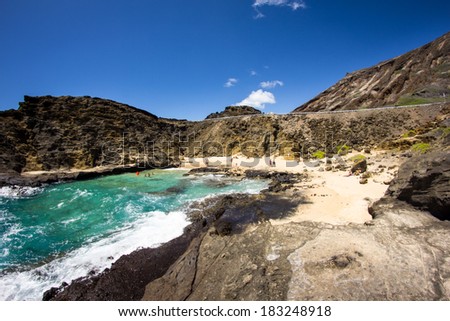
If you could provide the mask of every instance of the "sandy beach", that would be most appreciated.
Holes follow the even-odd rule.
[[[231,167],[237,171],[243,171],[247,169],[297,173],[308,173],[308,179],[304,182],[298,183],[295,187],[295,191],[302,194],[305,199],[305,203],[300,205],[286,218],[271,221],[274,226],[291,222],[311,221],[327,223],[335,225],[344,225],[352,223],[362,224],[373,219],[368,211],[369,205],[382,197],[388,188],[388,184],[393,178],[398,167],[402,161],[400,157],[387,151],[373,151],[366,155],[368,179],[366,184],[360,184],[361,175],[351,175],[348,170],[336,170],[337,164],[344,162],[350,167],[352,158],[359,153],[353,153],[337,158],[330,159],[331,164],[327,164],[325,160],[316,160],[301,162],[286,160],[282,157],[248,158],[244,156],[196,158],[186,159],[182,166],[187,169],[206,166],[215,167]]]

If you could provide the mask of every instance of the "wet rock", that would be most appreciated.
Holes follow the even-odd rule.
[[[53,299],[57,294],[60,290],[60,288],[54,287],[53,287],[48,290],[44,292],[42,300],[45,301],[49,301]]]
[[[215,225],[216,233],[221,236],[231,235],[233,225],[232,222],[231,222],[224,220],[220,220],[215,223]]]
[[[213,167],[198,167],[200,168],[195,168],[190,170],[188,174],[193,175],[191,174],[196,174],[213,173],[218,173],[223,172],[223,170],[219,168]]]
[[[94,276],[80,278],[72,281],[69,285],[57,290],[51,289],[44,294],[44,298],[49,300],[68,301],[121,301],[138,300],[143,296],[146,284],[162,276],[167,270],[187,249],[192,241],[199,233],[201,229],[201,223],[188,226],[183,235],[168,242],[157,248],[150,248],[137,250],[127,255],[122,256],[112,265],[111,269],[107,269],[100,273]]]
[[[266,170],[246,170],[245,172],[245,176],[248,178],[263,178],[267,179],[272,177],[273,173],[270,172]]]

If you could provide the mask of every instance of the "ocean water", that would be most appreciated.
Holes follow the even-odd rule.
[[[182,175],[187,171],[177,170],[155,170],[141,173],[138,177],[135,173],[104,177],[92,180],[53,185],[43,188],[29,188],[21,189],[6,187],[0,189],[0,300],[40,300],[44,291],[53,286],[59,286],[64,281],[68,283],[75,278],[87,275],[91,271],[99,272],[108,267],[121,256],[142,247],[153,247],[170,240],[182,234],[183,228],[189,224],[184,210],[190,202],[216,195],[236,192],[257,193],[267,186],[267,182],[260,180],[245,180],[239,181],[211,175],[195,177]]]

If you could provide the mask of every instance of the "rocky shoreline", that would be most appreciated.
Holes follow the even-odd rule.
[[[138,171],[146,170],[135,166],[105,166],[103,167],[92,168],[87,170],[69,170],[49,171],[33,172],[27,173],[27,172],[20,174],[14,172],[2,173],[0,175],[0,187],[7,186],[15,186],[16,188],[25,187],[38,187],[49,184],[67,182],[78,180],[87,180],[110,175],[116,175],[124,173],[132,173]]]
[[[289,185],[302,179],[306,175],[287,173],[271,173],[247,170],[246,177],[271,179],[270,187],[258,195],[240,194],[233,194],[210,198],[202,202],[192,204],[188,210],[188,216],[191,222],[185,229],[182,235],[156,248],[139,249],[127,255],[120,257],[110,268],[98,274],[92,274],[72,281],[71,284],[64,283],[58,288],[52,288],[44,293],[42,300],[140,300],[144,295],[146,285],[162,277],[173,264],[192,248],[208,233],[222,237],[242,233],[250,225],[256,224],[285,216],[303,200],[300,196],[287,198],[283,192],[273,190],[286,189]],[[218,173],[218,169],[212,168],[192,169],[191,175]],[[228,173],[227,169],[219,171],[222,175]]]
[[[229,195],[210,199],[206,202],[192,205],[189,211],[192,224],[186,228],[183,235],[155,249],[141,249],[120,258],[107,270],[97,275],[88,276],[49,290],[44,295],[45,300],[429,300],[450,300],[450,252],[446,241],[450,236],[450,224],[447,209],[450,203],[449,198],[450,155],[446,152],[435,152],[414,156],[403,164],[384,197],[369,206],[368,210],[372,218],[364,224],[353,223],[341,225],[310,221],[294,222],[289,220],[295,209],[308,203],[308,199],[295,185],[308,179],[308,175],[262,171],[246,171],[246,176],[272,179],[271,187],[258,195]],[[208,169],[197,169],[190,174],[208,173]],[[445,206],[436,211],[434,204]],[[417,195],[422,203],[417,205]]]

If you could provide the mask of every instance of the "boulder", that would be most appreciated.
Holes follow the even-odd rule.
[[[358,173],[364,173],[367,169],[367,161],[366,159],[362,159],[357,161],[352,165],[351,169],[351,173],[353,174]]]
[[[445,151],[436,151],[431,153],[415,156],[404,163],[399,169],[397,176],[391,183],[386,194],[391,196],[421,209],[428,211],[434,216],[442,220],[450,220],[450,154]]]

